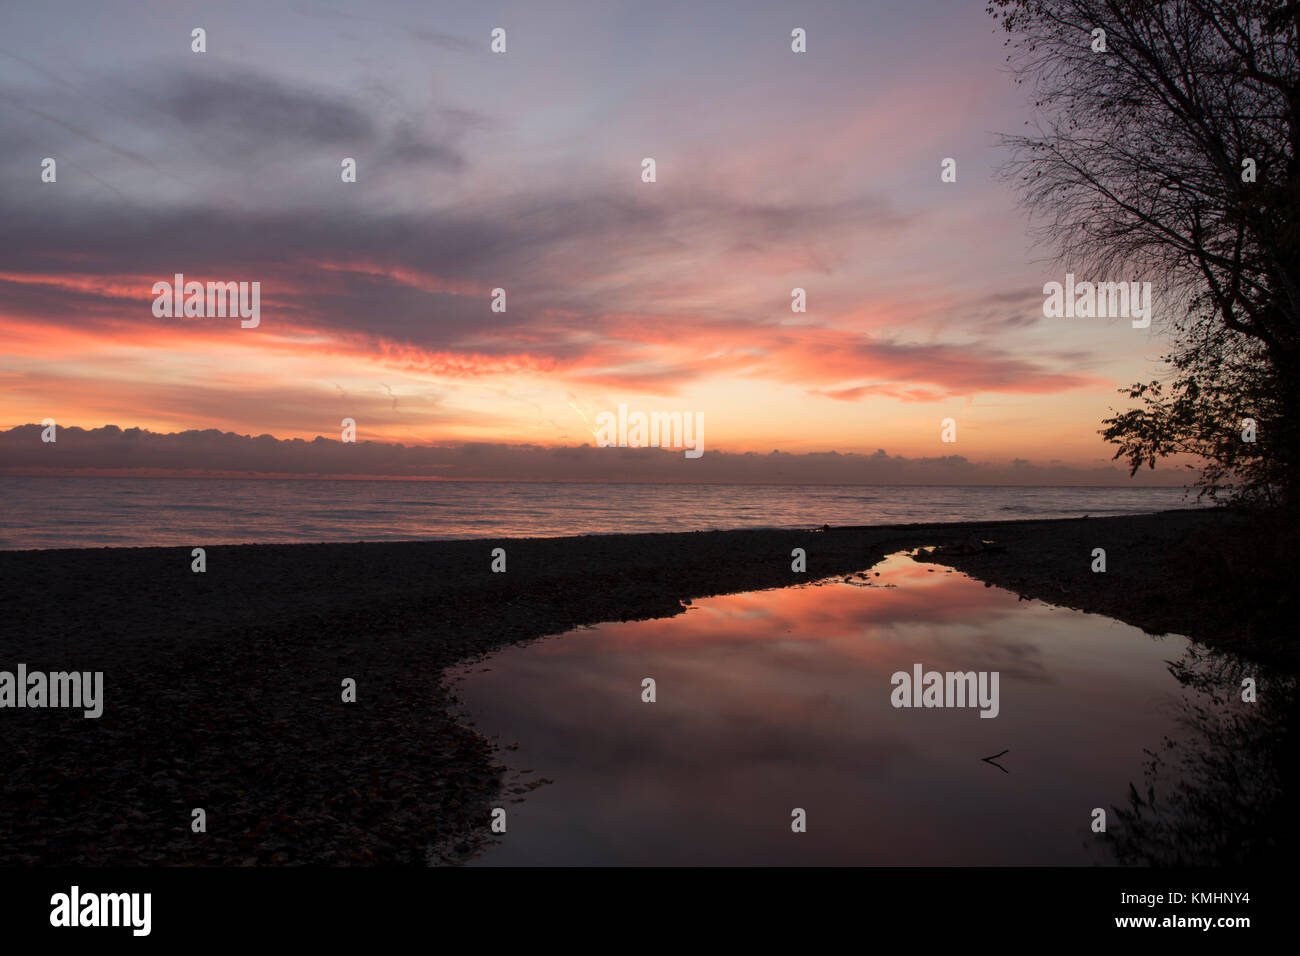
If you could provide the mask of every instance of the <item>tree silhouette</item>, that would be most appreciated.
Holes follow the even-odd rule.
[[[1012,156],[1003,170],[1037,220],[1037,233],[1057,250],[1059,262],[1097,282],[1113,278],[1153,281],[1161,323],[1170,334],[1174,350],[1165,357],[1173,381],[1137,383],[1127,392],[1142,405],[1105,420],[1102,433],[1135,470],[1174,453],[1189,452],[1203,459],[1201,492],[1295,501],[1300,406],[1300,194],[1296,164],[1300,133],[1300,3],[1271,0],[992,0],[987,9],[1007,30],[1011,70],[1034,94],[1034,113],[1024,134],[1004,137]],[[1243,441],[1243,418],[1255,421],[1255,442]]]

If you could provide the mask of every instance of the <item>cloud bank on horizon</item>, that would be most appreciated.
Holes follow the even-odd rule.
[[[1140,472],[1130,480],[1125,470],[1111,466],[1082,467],[1056,461],[1038,464],[1022,459],[998,462],[976,462],[956,454],[911,459],[879,449],[869,454],[829,452],[711,452],[692,461],[673,449],[488,443],[413,446],[371,441],[351,443],[319,436],[311,440],[242,435],[214,430],[159,434],[136,428],[59,429],[57,441],[42,447],[40,425],[24,425],[0,433],[0,476],[89,475],[156,477],[214,476],[351,477],[466,480],[759,483],[786,484],[963,485],[1111,485],[1180,486],[1185,482],[1176,471]]]
[[[465,5],[391,2],[350,10],[237,2],[200,10],[27,6],[10,11],[0,54],[0,427],[54,419],[67,431],[113,423],[165,432],[203,430],[314,439],[353,417],[362,444],[554,449],[551,460],[584,462],[595,479],[613,456],[583,457],[595,413],[622,403],[703,413],[720,476],[775,448],[831,481],[843,458],[951,462],[951,475],[977,462],[1036,462],[1045,481],[1069,473],[1118,475],[1096,430],[1123,385],[1144,375],[1161,341],[1122,322],[1044,320],[1041,286],[1056,273],[1034,259],[1011,194],[990,176],[1002,157],[993,134],[1023,121],[1023,98],[1001,72],[1002,40],[978,3],[963,11],[936,0],[884,9],[832,2],[792,11],[783,4],[578,4],[465,9]],[[254,330],[227,319],[154,316],[152,285],[178,274],[199,281],[259,281],[262,319]],[[509,53],[493,55],[488,35],[499,24],[509,29]],[[809,53],[791,55],[790,27],[807,29]],[[940,159],[958,158],[957,183],[940,182]],[[940,444],[940,421],[959,422],[959,443]],[[207,30],[208,53],[189,52],[192,27]],[[40,182],[42,158],[57,157],[57,183]],[[808,312],[791,313],[791,289],[806,289]],[[357,182],[340,181],[342,158],[356,158]],[[644,156],[657,159],[657,181],[640,181]],[[490,311],[495,288],[508,290],[507,311]],[[201,468],[179,451],[171,469]]]

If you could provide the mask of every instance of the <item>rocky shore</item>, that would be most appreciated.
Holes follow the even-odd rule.
[[[504,776],[491,745],[454,716],[456,702],[441,681],[443,670],[506,645],[592,623],[676,615],[685,601],[722,593],[777,587],[866,569],[890,552],[938,548],[921,556],[1029,597],[1108,615],[1155,632],[1181,632],[1216,647],[1295,664],[1282,606],[1261,609],[1210,588],[1184,566],[1197,547],[1245,533],[1241,520],[1225,513],[1184,511],[1123,518],[443,542],[210,547],[204,573],[194,573],[190,549],[158,548],[0,552],[0,670],[103,672],[102,716],[87,719],[79,709],[0,708],[0,865],[422,865],[463,861],[482,843]],[[790,570],[794,548],[807,551],[807,572]],[[1095,548],[1106,549],[1106,573],[1090,570]],[[492,571],[496,548],[505,549],[505,572]],[[203,809],[207,830],[195,832],[195,809]],[[355,701],[345,701],[345,681],[355,681]]]

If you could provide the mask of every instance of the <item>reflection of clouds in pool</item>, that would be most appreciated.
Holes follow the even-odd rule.
[[[1179,690],[1164,664],[1169,647],[1107,619],[1018,599],[1012,594],[896,556],[881,564],[870,588],[841,582],[700,599],[689,613],[651,621],[613,623],[499,652],[487,673],[468,673],[458,690],[481,731],[520,741],[507,763],[534,768],[555,781],[512,809],[510,832],[480,860],[484,863],[676,863],[1061,864],[1096,862],[1104,856],[1087,830],[1091,807],[1119,800],[1141,768],[1143,750],[1176,729],[1171,714],[1155,702]],[[997,720],[973,720],[969,710],[896,710],[890,706],[890,675],[920,660],[936,670],[1001,671],[1001,713]],[[1012,774],[993,773],[981,758],[1009,748],[1016,756]],[[808,809],[808,831],[795,836],[788,830],[791,807]],[[657,702],[641,703],[641,680],[650,675],[657,683]]]

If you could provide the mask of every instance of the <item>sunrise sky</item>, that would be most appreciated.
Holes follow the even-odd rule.
[[[1162,348],[1159,303],[1151,330],[1133,330],[1127,320],[1042,318],[1043,284],[1064,276],[1030,241],[1026,217],[992,171],[1006,158],[996,136],[1024,128],[1028,95],[1005,72],[1003,40],[981,2],[833,3],[418,3],[10,4],[0,44],[0,429],[56,418],[60,425],[338,438],[341,418],[355,418],[359,439],[414,445],[474,441],[550,446],[589,443],[596,413],[618,407],[703,413],[709,450],[959,455],[976,462],[1101,466],[1113,452],[1096,433],[1122,385],[1152,376]],[[180,272],[188,279],[261,282],[261,326],[242,330],[237,319],[154,318],[151,286]],[[508,53],[489,52],[490,30],[507,29]],[[208,53],[190,53],[192,27],[206,28]],[[808,53],[790,52],[791,28],[807,29]],[[958,443],[940,444],[942,418],[957,420]],[[957,159],[958,182],[939,182],[942,158]],[[791,288],[807,289],[807,314],[791,313]],[[507,289],[508,312],[489,311],[492,288]],[[340,182],[342,158],[357,159],[358,182]],[[57,159],[57,183],[40,182],[42,158]],[[641,183],[642,158],[657,160],[657,183]]]

